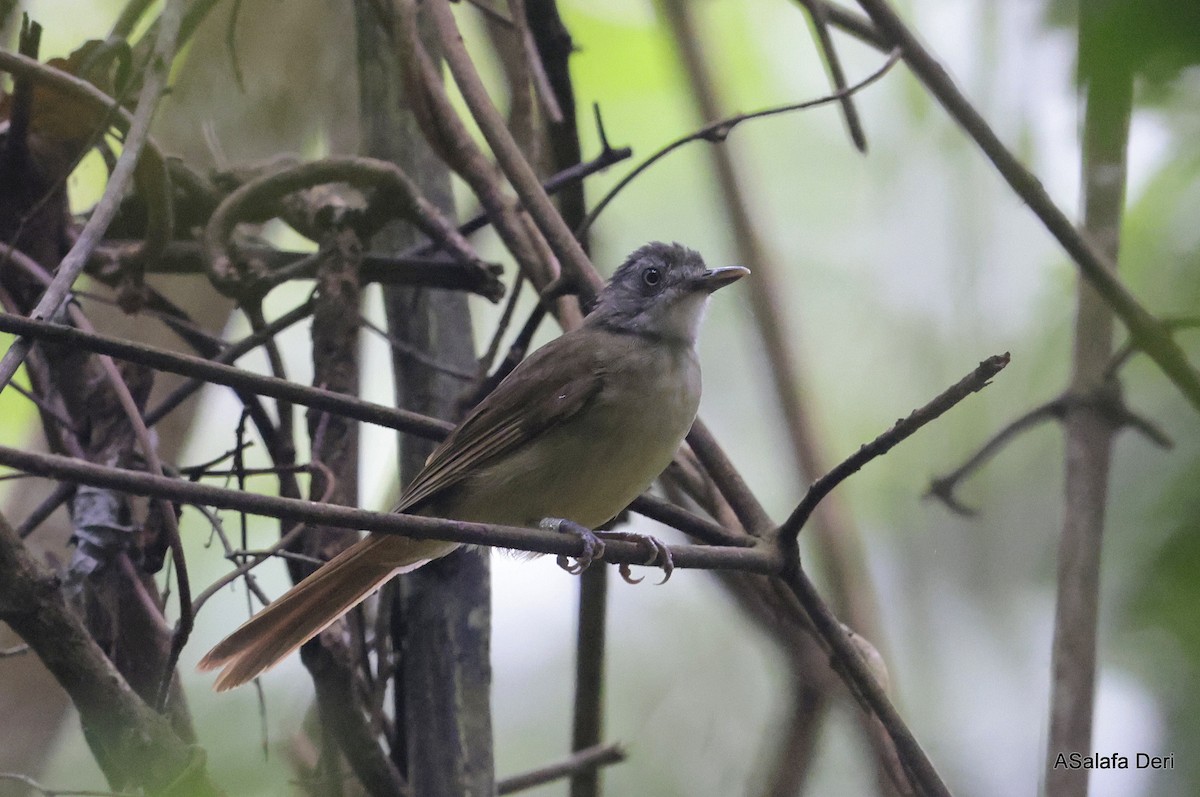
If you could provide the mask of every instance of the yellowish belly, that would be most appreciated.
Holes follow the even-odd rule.
[[[638,361],[608,376],[600,395],[579,413],[542,433],[533,444],[523,445],[462,483],[447,506],[438,508],[448,516],[463,520],[530,526],[547,517],[566,518],[594,529],[620,512],[666,468],[695,417],[700,395],[700,370],[692,352],[684,350]]]

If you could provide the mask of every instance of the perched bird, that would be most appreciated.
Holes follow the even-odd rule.
[[[617,515],[665,469],[695,419],[701,393],[701,376],[695,343],[710,293],[750,273],[741,266],[707,269],[699,253],[677,244],[650,243],[633,252],[605,286],[583,324],[538,349],[507,376],[436,449],[403,494],[394,511],[458,520],[533,527],[547,519],[565,519],[592,529]],[[371,533],[310,575],[215,646],[199,663],[200,670],[223,669],[214,686],[219,692],[241,685],[278,663],[397,575],[413,570],[458,548],[456,543]]]

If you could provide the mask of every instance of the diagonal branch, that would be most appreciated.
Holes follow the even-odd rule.
[[[882,455],[973,393],[983,389],[998,372],[1008,365],[1010,359],[1008,353],[987,358],[971,373],[924,406],[914,411],[870,443],[864,445],[855,453],[813,484],[801,502],[780,528],[781,540],[794,539],[820,501],[840,483],[863,467],[867,462]]]
[[[66,603],[55,576],[29,554],[5,519],[0,515],[0,619],[12,626],[35,652],[74,701],[86,736],[110,785],[116,789],[139,788],[152,795],[174,794],[215,795],[222,793],[207,776],[202,750],[179,739],[166,718],[156,713],[135,694]]]
[[[441,40],[446,61],[466,103],[497,159],[498,164],[507,177],[576,289],[586,293],[593,292],[601,286],[601,279],[578,241],[553,205],[536,174],[510,133],[501,115],[488,95],[463,41],[449,3],[442,0],[433,0],[428,7]]]
[[[1171,335],[1169,327],[1148,312],[1117,276],[1111,259],[1077,228],[1049,196],[1040,182],[1001,141],[982,116],[962,93],[939,62],[920,42],[886,0],[858,0],[882,34],[900,47],[905,61],[930,92],[980,148],[1015,192],[1030,208],[1076,263],[1082,275],[1126,326],[1137,346],[1148,354],[1195,408],[1200,412],[1200,376]]]

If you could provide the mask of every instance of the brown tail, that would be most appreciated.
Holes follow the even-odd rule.
[[[244,684],[275,665],[376,591],[396,574],[410,571],[453,550],[458,545],[436,541],[421,541],[392,535],[370,534],[329,562],[246,622],[207,653],[197,667],[202,671],[223,668],[214,686],[216,691],[224,691]]]

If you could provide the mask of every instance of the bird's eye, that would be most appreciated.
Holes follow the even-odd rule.
[[[642,280],[645,286],[649,288],[655,288],[661,284],[663,278],[660,269],[653,267],[648,267],[642,271]]]

